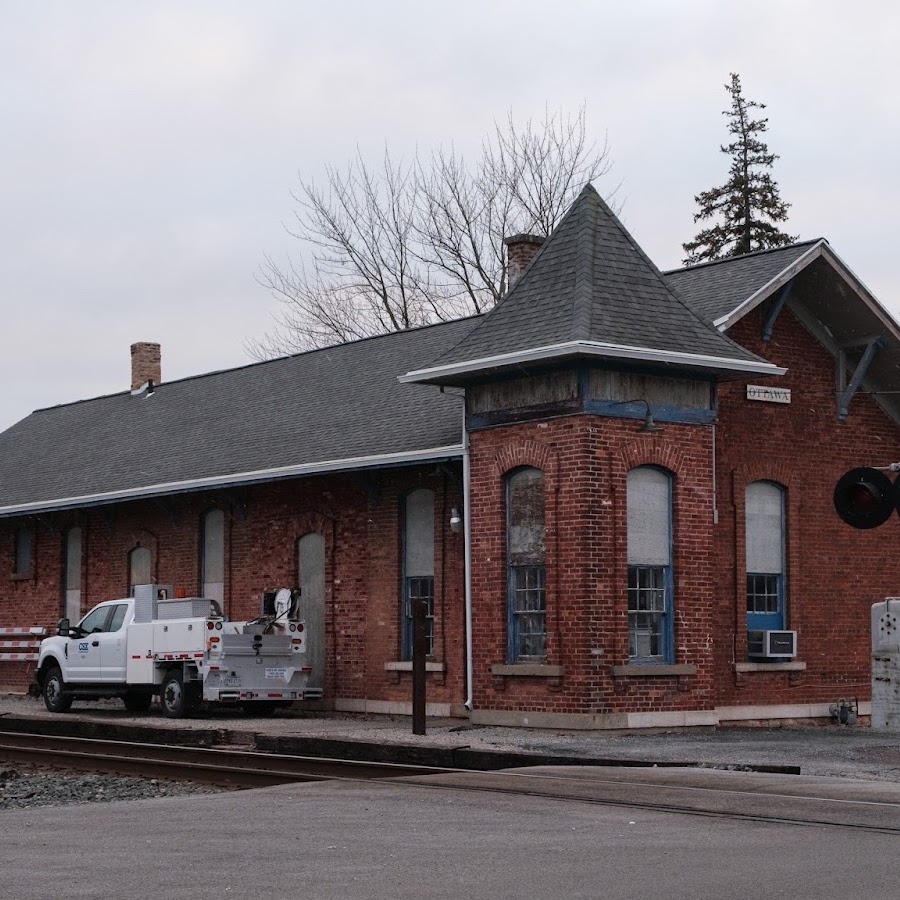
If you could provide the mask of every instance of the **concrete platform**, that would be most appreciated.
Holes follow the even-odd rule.
[[[523,752],[532,764],[579,764],[588,761],[610,765],[675,765],[740,768],[900,783],[900,732],[874,732],[866,727],[695,729],[607,733],[474,726],[460,719],[428,719],[426,736],[413,736],[409,717],[374,715],[284,713],[270,719],[252,719],[236,710],[205,713],[188,720],[168,720],[155,708],[144,714],[129,713],[117,702],[77,703],[70,714],[52,716],[39,700],[0,696],[0,720],[21,720],[30,729],[83,727],[85,735],[109,736],[119,730],[130,739],[184,743],[250,746],[302,754],[403,761],[489,769],[521,765]]]

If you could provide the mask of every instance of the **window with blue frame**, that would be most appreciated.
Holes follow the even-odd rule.
[[[639,664],[664,664],[674,662],[673,615],[672,529],[672,477],[663,470],[650,466],[640,466],[629,471],[627,477],[628,603],[628,628],[629,662]]]
[[[508,625],[508,662],[522,662],[543,660],[546,655],[546,577],[545,554],[545,502],[544,473],[539,469],[528,467],[516,470],[508,476],[506,484]]]
[[[402,603],[402,638],[401,655],[404,660],[412,660],[413,648],[413,614],[415,602],[424,602],[426,607],[426,652],[430,657],[434,652],[434,522],[435,500],[433,491],[426,489],[416,489],[405,496],[402,513],[403,578]]]
[[[785,579],[785,491],[781,486],[769,481],[757,481],[748,485],[745,493],[746,531],[746,573],[747,631],[781,630],[785,628],[786,616]]]

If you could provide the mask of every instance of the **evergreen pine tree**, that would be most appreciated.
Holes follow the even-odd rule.
[[[731,96],[731,109],[722,113],[730,118],[728,130],[736,138],[728,145],[719,148],[732,159],[727,182],[723,186],[704,191],[695,197],[699,210],[694,216],[694,223],[721,215],[721,222],[698,233],[693,240],[682,245],[687,255],[683,262],[688,265],[790,244],[798,238],[781,231],[775,223],[785,222],[789,205],[780,199],[778,186],[768,171],[777,157],[758,136],[767,130],[768,119],[750,119],[751,109],[764,109],[766,104],[745,100],[742,95],[739,75],[732,73],[730,85],[724,85]]]

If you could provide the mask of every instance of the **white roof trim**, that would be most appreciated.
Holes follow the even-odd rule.
[[[783,375],[787,370],[763,361],[741,360],[731,358],[591,341],[572,341],[552,345],[408,372],[397,379],[404,383],[423,382],[438,378],[493,368],[538,362],[559,357],[579,355],[626,359],[639,362],[660,363],[692,368],[718,369],[762,375]]]
[[[714,324],[724,332],[751,311],[773,292],[788,281],[823,253],[824,249],[830,249],[825,239],[820,239],[798,258],[742,302],[730,312],[714,320]]]
[[[137,488],[64,498],[0,507],[0,517],[34,514],[55,510],[102,505],[110,503],[226,486],[236,486],[294,477],[429,461],[463,455],[463,446],[459,444],[421,450],[334,460],[291,466],[286,466],[240,473],[164,483]]]
[[[714,324],[724,332],[750,312],[775,291],[820,256],[825,257],[845,278],[852,286],[856,294],[879,318],[895,338],[900,340],[900,327],[891,313],[880,303],[872,292],[834,250],[826,239],[820,239],[807,251],[729,313],[715,320]]]

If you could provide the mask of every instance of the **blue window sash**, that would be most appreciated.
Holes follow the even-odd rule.
[[[662,570],[663,603],[664,609],[660,611],[635,611],[630,608],[630,603],[626,603],[628,610],[628,629],[630,646],[634,619],[638,615],[659,615],[661,619],[660,630],[660,652],[655,655],[632,655],[629,648],[629,662],[640,664],[670,664],[674,662],[674,621],[673,610],[674,582],[672,566],[653,566],[629,565],[629,585],[632,573],[636,570]]]
[[[524,661],[541,661],[546,658],[546,570],[544,564],[534,565],[508,566],[507,573],[508,596],[507,600],[508,620],[507,632],[508,636],[507,659],[509,663]],[[519,609],[517,594],[526,590],[532,590],[538,602],[534,608]],[[529,653],[523,652],[522,643],[527,637],[531,637],[535,652]],[[519,583],[531,573],[535,580],[535,586],[527,589]]]
[[[412,605],[414,601],[424,599],[428,600],[428,611],[426,615],[426,655],[433,656],[434,622],[434,576],[411,576],[404,578],[403,593],[403,625],[402,660],[411,660],[413,656],[414,618]]]
[[[747,590],[749,595],[751,579],[763,577],[776,579],[775,592],[777,607],[775,611],[756,612],[747,610],[747,631],[784,630],[786,625],[785,606],[785,577],[779,573],[751,573],[747,572]]]

